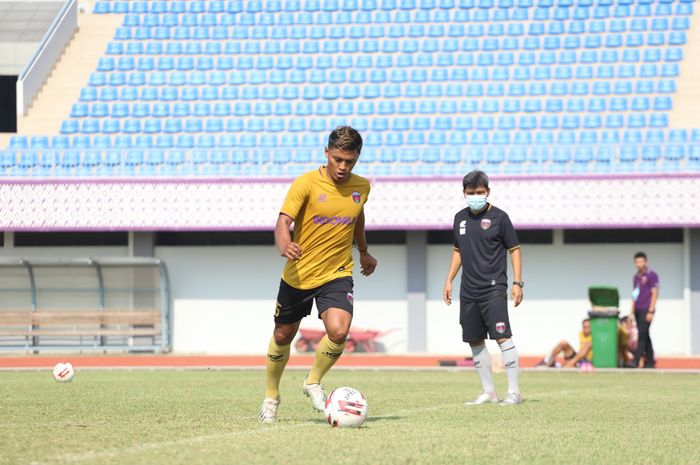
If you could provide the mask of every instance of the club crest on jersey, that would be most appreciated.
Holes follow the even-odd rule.
[[[346,297],[351,306],[352,305],[354,304],[353,302],[354,298],[352,293],[350,292],[348,292]]]
[[[501,334],[503,334],[506,330],[506,326],[505,322],[497,322],[495,326],[497,332]]]
[[[354,203],[359,204],[361,200],[361,195],[360,193],[355,191],[355,192],[352,193],[352,198],[354,202]]]
[[[489,219],[482,219],[480,225],[483,230],[486,230],[490,228],[492,224],[491,220]]]

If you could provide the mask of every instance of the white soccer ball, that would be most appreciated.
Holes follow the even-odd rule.
[[[75,371],[71,363],[67,362],[60,362],[55,365],[53,372],[53,377],[56,381],[61,382],[69,382],[73,379],[75,375]]]
[[[326,401],[324,412],[328,422],[333,427],[339,427],[356,428],[361,426],[367,418],[368,412],[368,404],[366,399],[361,392],[356,389],[349,387],[340,387],[331,392]]]

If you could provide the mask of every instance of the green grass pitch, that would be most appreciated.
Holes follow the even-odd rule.
[[[57,384],[47,372],[0,372],[0,465],[60,464],[410,464],[700,464],[698,375],[646,373],[593,373],[523,372],[520,383],[526,400],[521,406],[463,406],[464,402],[479,392],[478,376],[472,371],[333,371],[324,379],[328,388],[349,385],[360,389],[368,397],[370,416],[361,430],[330,429],[320,414],[314,412],[301,392],[304,371],[288,370],[283,380],[279,423],[261,426],[256,418],[262,393],[264,371],[78,371],[73,383]],[[498,389],[505,390],[505,376],[497,375]]]

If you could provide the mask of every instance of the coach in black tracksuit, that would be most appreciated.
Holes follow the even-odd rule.
[[[498,401],[493,382],[490,357],[485,345],[486,336],[497,341],[501,350],[509,385],[508,394],[503,402],[507,404],[519,404],[521,400],[518,384],[518,358],[512,339],[507,304],[508,281],[507,272],[507,256],[510,252],[515,277],[511,291],[515,306],[519,305],[523,297],[523,289],[520,245],[511,221],[506,213],[486,201],[490,193],[488,177],[482,171],[472,171],[463,178],[463,187],[468,206],[454,216],[454,248],[448,273],[443,292],[444,302],[451,304],[452,281],[461,267],[462,271],[460,294],[460,322],[463,333],[463,341],[471,345],[474,363],[485,391],[470,404],[494,403]]]

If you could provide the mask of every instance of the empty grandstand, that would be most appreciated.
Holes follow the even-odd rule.
[[[693,3],[680,0],[580,0],[465,0],[227,1],[97,1],[93,14],[123,17],[56,134],[12,137],[0,161],[0,168],[6,176],[160,176],[201,175],[291,177],[317,166],[324,135],[336,125],[350,124],[367,136],[360,173],[372,175],[432,176],[460,174],[474,167],[484,167],[494,174],[696,172],[700,167],[700,130],[669,125],[693,13]]]

